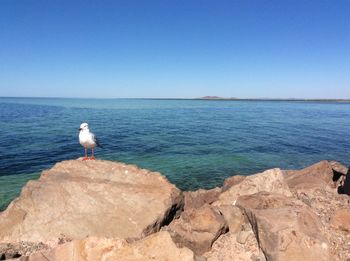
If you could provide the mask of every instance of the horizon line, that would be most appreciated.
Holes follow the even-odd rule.
[[[192,100],[225,101],[282,101],[350,101],[350,98],[242,98],[232,97],[230,98],[213,96],[195,97],[190,98],[178,97],[157,97],[159,98],[153,97],[115,97],[111,98],[103,97],[74,97],[70,96],[66,97],[62,96],[0,96],[0,98],[6,98],[37,99],[95,99],[108,100],[119,99],[132,100],[130,99],[138,100],[136,99],[143,100]]]

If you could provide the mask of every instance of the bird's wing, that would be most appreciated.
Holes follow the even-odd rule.
[[[99,141],[93,133],[91,133],[93,141],[96,143],[97,147],[102,147],[102,146]]]

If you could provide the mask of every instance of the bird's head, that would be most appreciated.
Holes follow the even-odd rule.
[[[88,123],[82,123],[80,126],[79,131],[86,130],[88,130]]]

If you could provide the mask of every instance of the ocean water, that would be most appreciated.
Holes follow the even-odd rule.
[[[91,130],[96,134],[103,146],[95,151],[98,158],[135,164],[161,173],[183,190],[194,190],[201,187],[210,188],[221,185],[224,179],[235,174],[248,175],[275,167],[286,169],[302,168],[323,159],[337,160],[346,165],[350,164],[350,103],[329,102],[247,101],[168,100],[136,99],[67,99],[45,98],[0,98],[0,209],[4,209],[19,193],[21,188],[28,180],[37,178],[41,171],[62,160],[75,159],[83,155],[83,149],[78,142],[78,129],[81,122],[88,122]]]

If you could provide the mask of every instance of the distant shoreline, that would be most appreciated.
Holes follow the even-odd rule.
[[[281,101],[294,102],[350,102],[350,99],[312,99],[292,98],[229,98],[210,96],[209,98],[208,96],[196,98],[150,98],[152,97],[146,98],[104,98],[100,97],[96,98],[92,97],[18,97],[4,96],[0,96],[0,99],[81,99],[112,100],[190,100],[213,101],[267,101],[271,102],[275,101],[277,102]]]

